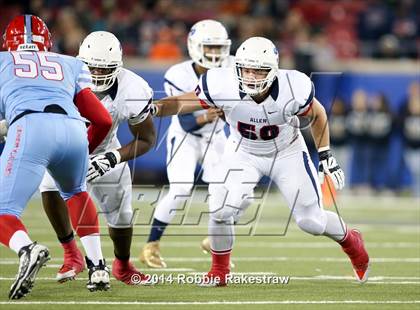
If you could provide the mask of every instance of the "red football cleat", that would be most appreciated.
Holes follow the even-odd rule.
[[[74,280],[77,274],[81,273],[85,268],[85,262],[82,254],[77,247],[69,251],[64,252],[64,262],[56,275],[56,279],[59,283],[63,283],[70,280]]]
[[[122,282],[128,285],[152,285],[151,276],[142,273],[138,271],[130,261],[125,261],[115,258],[112,265],[112,274],[117,280]]]
[[[363,283],[368,280],[369,266],[369,257],[364,245],[364,242],[361,233],[357,230],[353,230],[355,229],[349,231],[344,239],[341,243],[343,251],[348,255],[351,261],[356,278],[358,282]]]
[[[229,271],[225,272],[217,270],[210,270],[207,274],[203,276],[203,279],[201,283],[199,283],[199,286],[206,287],[220,287],[227,286],[227,276],[229,275]]]

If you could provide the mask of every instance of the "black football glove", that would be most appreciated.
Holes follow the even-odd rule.
[[[319,156],[318,175],[320,183],[322,184],[325,178],[325,174],[329,176],[333,182],[334,186],[337,190],[341,190],[345,184],[345,176],[343,171],[339,165],[329,149],[318,152]]]
[[[102,154],[96,155],[90,158],[89,167],[87,177],[87,181],[90,182],[103,175],[110,170],[116,166],[121,160],[121,154],[116,150],[115,150]]]

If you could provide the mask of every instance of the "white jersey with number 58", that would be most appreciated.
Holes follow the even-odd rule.
[[[286,148],[295,141],[300,133],[298,115],[304,115],[309,111],[314,95],[314,87],[308,76],[296,70],[280,70],[270,89],[270,94],[264,101],[258,104],[247,94],[240,92],[239,85],[234,68],[215,68],[202,75],[196,89],[196,93],[204,107],[217,107],[223,109],[226,117],[226,122],[230,125],[231,139],[239,145],[239,149],[252,154],[265,155],[271,155]]]

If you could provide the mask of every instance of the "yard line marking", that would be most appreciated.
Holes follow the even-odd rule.
[[[337,248],[337,244],[333,242],[287,242],[258,242],[258,243],[247,241],[236,241],[237,247],[246,248],[277,248],[281,249],[286,248]],[[420,248],[420,243],[414,242],[369,242],[365,244],[369,248]],[[167,248],[195,248],[199,249],[199,242],[191,241],[184,242],[170,241],[164,241],[161,245]],[[42,242],[43,246],[44,245],[51,248],[61,248],[61,244],[59,242],[51,241]],[[113,243],[109,241],[101,241],[102,247],[114,247]]]
[[[281,304],[419,304],[420,300],[414,300],[410,301],[404,300],[320,300],[316,301],[310,300],[282,300],[280,301],[202,301],[204,302],[194,301],[189,302],[187,301],[144,302],[140,301],[20,301],[16,302],[16,301],[9,302],[1,301],[0,305],[42,305],[46,304],[59,305],[163,305],[236,305],[258,305]]]
[[[233,261],[252,262],[259,261],[257,262],[266,261],[299,261],[306,262],[310,261],[337,262],[348,262],[348,258],[344,257],[343,258],[335,257],[272,257],[237,257],[233,256]],[[393,263],[397,262],[414,263],[420,263],[420,258],[396,258],[371,258],[370,261],[374,263]],[[211,257],[168,257],[164,260],[171,262],[207,262],[211,261]]]
[[[377,281],[375,282],[371,282],[368,284],[387,284],[404,285],[411,285],[416,284],[420,285],[420,282],[412,281],[388,281],[390,282],[382,281]]]
[[[369,277],[369,281],[375,281],[388,280],[386,279],[393,280],[420,280],[420,277],[406,276],[408,277],[394,276],[372,276],[374,277]],[[351,276],[342,276],[322,275],[317,275],[319,276],[315,276],[312,278],[323,279],[321,280],[326,279],[326,280],[333,279],[352,279],[355,277]],[[299,277],[303,279],[305,278],[303,277]]]
[[[370,277],[368,282],[364,285],[375,284],[401,284],[408,285],[415,284],[420,285],[420,277],[404,277],[396,276],[398,277],[388,276],[377,276],[373,277]],[[355,277],[351,276],[344,276],[322,275],[316,276],[290,276],[290,281],[353,281]],[[233,272],[232,275],[269,275],[284,276],[273,272]],[[56,281],[56,278],[52,277],[38,277],[37,280],[42,281]],[[0,281],[10,281],[15,280],[15,277],[0,277]],[[204,272],[189,272],[186,274],[197,275],[204,275]],[[89,278],[81,277],[77,277],[76,280],[85,281]],[[159,270],[152,270],[155,271],[161,271]],[[409,280],[407,281],[401,281],[403,280]]]
[[[277,275],[277,273],[273,272],[231,272],[232,275]],[[188,274],[195,275],[204,275],[207,273],[203,272],[188,272]]]
[[[357,225],[358,228],[363,231],[376,231],[379,229],[385,229],[391,226],[394,232],[407,233],[417,233],[420,231],[420,227],[416,221],[406,223],[402,222],[400,223],[378,222],[373,223],[359,222],[356,221],[352,223]],[[202,233],[201,237],[207,237],[207,221],[195,225],[190,223],[184,223],[185,225],[180,225],[178,222],[171,225],[172,230],[168,232],[165,236],[170,237],[188,237],[187,232],[193,233],[196,237],[197,233]],[[147,237],[149,234],[149,230],[152,223],[139,223],[134,226],[134,232],[133,236],[138,237]],[[263,228],[270,229],[273,236],[284,237],[283,235],[278,235],[284,231],[279,226],[284,222],[274,222],[270,221],[263,224]],[[53,229],[45,229],[45,227],[36,225],[36,223],[31,223],[31,233],[36,234],[53,236],[54,234]],[[240,231],[240,229],[248,229],[257,225],[257,230],[262,228],[258,228],[261,223],[251,223],[244,226],[240,221],[237,225],[236,230]],[[293,234],[300,235],[302,234],[301,230],[293,224],[288,230],[287,235]],[[102,237],[108,235],[108,226],[104,225],[100,225],[101,233]],[[287,219],[287,213],[284,218]],[[264,231],[260,231],[260,233],[264,233]]]
[[[265,248],[338,248],[336,243],[325,241],[327,242],[258,242],[258,243],[246,241],[236,241],[238,247]],[[368,248],[405,248],[420,247],[420,244],[416,242],[373,242],[369,243],[365,243]],[[162,242],[162,246],[167,247],[181,248],[198,247],[198,242],[166,242]]]
[[[255,262],[278,261],[288,261],[311,262],[342,262],[349,263],[348,258],[344,257],[290,257],[281,256],[273,257],[244,257],[246,256],[239,257],[233,256],[233,261],[244,262]],[[391,257],[374,257],[369,260],[374,263],[395,263],[399,262],[410,263],[420,263],[420,258],[418,257],[409,258]],[[202,256],[203,257],[169,257],[165,258],[166,261],[173,262],[193,263],[194,262],[211,262],[211,257],[207,256],[206,257]],[[0,258],[0,265],[5,264],[18,264],[18,260],[10,258]],[[53,258],[49,261],[54,262],[62,262],[62,258]],[[106,260],[112,261],[114,258],[106,258]]]

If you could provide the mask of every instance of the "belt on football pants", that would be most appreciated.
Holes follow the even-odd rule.
[[[41,111],[27,110],[17,115],[11,122],[9,126],[10,126],[15,122],[24,116],[29,114],[38,113],[50,113],[67,115],[67,112],[60,106],[56,104],[52,104],[45,107],[43,111]]]

